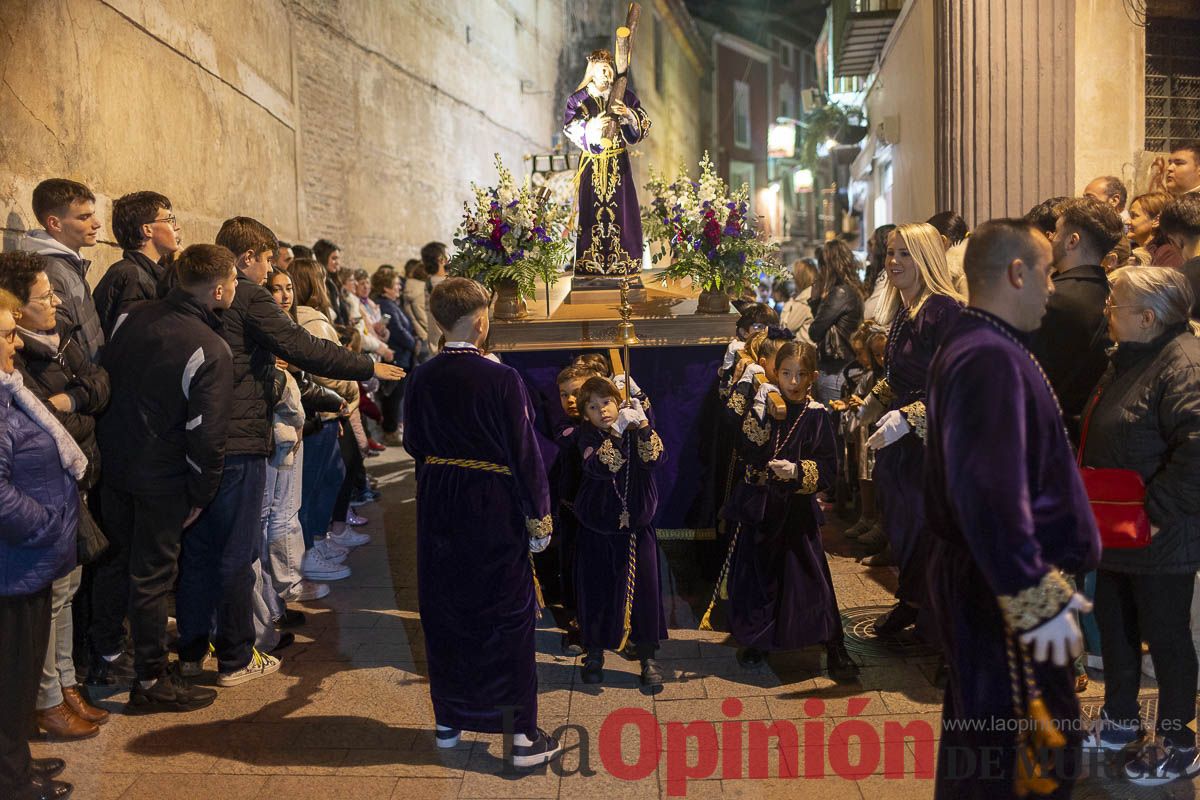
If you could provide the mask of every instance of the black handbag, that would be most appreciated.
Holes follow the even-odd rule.
[[[79,499],[79,505],[77,539],[77,555],[79,563],[86,565],[94,562],[109,548],[109,542],[89,510],[86,500],[86,494],[81,492]]]

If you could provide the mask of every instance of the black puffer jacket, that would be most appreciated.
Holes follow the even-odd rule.
[[[809,300],[814,316],[809,329],[810,340],[817,345],[820,372],[828,374],[838,372],[854,359],[850,338],[863,322],[863,298],[853,287],[841,283],[834,286],[824,298]],[[837,347],[831,347],[833,337],[826,338],[831,330],[836,330]]]
[[[95,485],[100,473],[100,459],[95,430],[97,416],[107,407],[110,397],[110,385],[108,373],[100,366],[93,364],[75,338],[75,327],[60,319],[56,331],[60,339],[57,349],[40,337],[22,332],[23,348],[16,354],[15,365],[23,377],[26,388],[47,404],[88,458],[88,470],[78,484],[85,490]],[[50,397],[59,394],[70,395],[75,409],[70,412],[58,412],[48,401]]]
[[[229,345],[233,359],[234,384],[232,413],[229,423],[226,455],[267,455],[269,450],[270,413],[278,399],[273,389],[276,355],[298,368],[318,376],[346,380],[366,381],[373,376],[374,368],[371,358],[309,334],[281,309],[268,291],[240,273],[233,305],[222,314],[222,334]]]
[[[1123,342],[1113,352],[1110,365],[1087,407],[1092,410],[1084,443],[1083,462],[1084,466],[1135,469],[1147,483],[1146,506],[1152,525],[1158,528],[1147,548],[1104,551],[1100,568],[1132,573],[1188,573],[1200,570],[1200,340],[1181,324],[1148,343]]]
[[[155,299],[157,295],[157,284],[166,269],[139,251],[125,250],[121,260],[111,265],[100,280],[93,292],[97,313],[106,338],[111,338],[117,319],[135,303]]]

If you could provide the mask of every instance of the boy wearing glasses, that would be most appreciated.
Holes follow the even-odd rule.
[[[112,231],[124,252],[122,259],[111,266],[98,283],[93,296],[100,321],[106,339],[111,337],[118,317],[133,304],[158,297],[156,287],[165,270],[165,265],[181,247],[181,231],[168,198],[153,191],[140,191],[122,196],[113,203]]]

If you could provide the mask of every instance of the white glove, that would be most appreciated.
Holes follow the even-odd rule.
[[[1065,607],[1059,614],[1020,637],[1020,643],[1032,647],[1034,660],[1040,662],[1050,660],[1057,666],[1066,667],[1070,660],[1079,656],[1083,649],[1083,637],[1074,612],[1087,613],[1092,610],[1092,603],[1076,592]]]
[[[859,408],[857,413],[860,423],[869,426],[874,424],[884,413],[885,409],[882,403],[876,395],[869,392],[863,403]]]
[[[744,350],[746,343],[738,339],[733,339],[728,346],[721,367],[722,371],[729,371],[733,366],[737,359],[739,353]]]
[[[641,391],[635,380],[627,377],[625,373],[619,373],[613,376],[613,382],[624,395],[627,380],[629,387],[629,396],[633,398],[641,394]]]
[[[639,408],[631,406],[626,406],[619,409],[617,420],[612,424],[612,428],[616,431],[618,435],[622,435],[627,428],[632,425],[636,427],[639,421],[638,417],[644,420],[646,418]]]
[[[738,384],[753,381],[755,375],[763,375],[765,378],[765,371],[761,365],[753,361],[746,366],[738,382]]]
[[[642,423],[649,421],[643,407],[642,401],[635,397],[630,400],[630,406],[625,409],[630,412],[631,421],[630,424],[634,427],[640,427]]]
[[[597,147],[601,146],[601,142],[606,124],[606,117],[602,115],[589,119],[585,126],[585,135],[586,141],[589,147]]]
[[[889,412],[883,416],[875,433],[870,436],[866,443],[869,448],[876,450],[886,447],[896,442],[911,431],[911,427],[899,410]]]
[[[786,480],[791,480],[795,479],[798,473],[798,467],[796,463],[790,461],[778,459],[773,459],[766,464],[772,470],[779,479]]]
[[[529,537],[529,550],[534,553],[539,553],[545,550],[549,545],[552,537],[549,535],[541,538]]]
[[[765,382],[759,386],[752,404],[752,409],[760,421],[765,419],[767,397],[770,392],[779,392],[778,388],[772,384]]]

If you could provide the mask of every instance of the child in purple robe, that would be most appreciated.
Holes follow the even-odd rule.
[[[771,354],[771,383],[760,386],[742,425],[738,451],[746,467],[721,514],[736,525],[728,579],[731,634],[743,645],[738,662],[749,669],[761,665],[766,652],[797,649],[820,643],[826,646],[829,673],[838,680],[852,678],[857,669],[845,650],[836,597],[820,536],[820,519],[815,494],[832,486],[837,474],[837,452],[830,413],[808,395],[817,373],[816,350],[808,343],[787,341]],[[788,411],[784,420],[776,420],[767,413],[767,395],[771,391],[781,391]]]
[[[660,687],[664,679],[653,659],[660,640],[668,637],[659,584],[657,535],[652,523],[659,497],[652,472],[664,458],[663,443],[636,399],[622,406],[620,390],[606,378],[592,377],[583,384],[575,398],[585,417],[577,442],[582,461],[582,474],[574,510],[579,522],[575,570],[579,622],[585,653],[581,680],[592,685],[603,680],[604,649],[620,650],[629,642],[634,644],[641,663],[641,684],[647,688]]]
[[[562,370],[557,377],[560,400],[566,420],[557,426],[554,439],[559,449],[548,475],[555,509],[555,521],[559,550],[559,563],[566,632],[563,637],[563,651],[570,655],[579,655],[583,652],[578,622],[574,572],[576,544],[579,524],[574,510],[582,469],[582,465],[577,440],[581,428],[582,416],[577,405],[575,395],[586,380],[595,375],[589,368],[578,364],[571,364]]]

